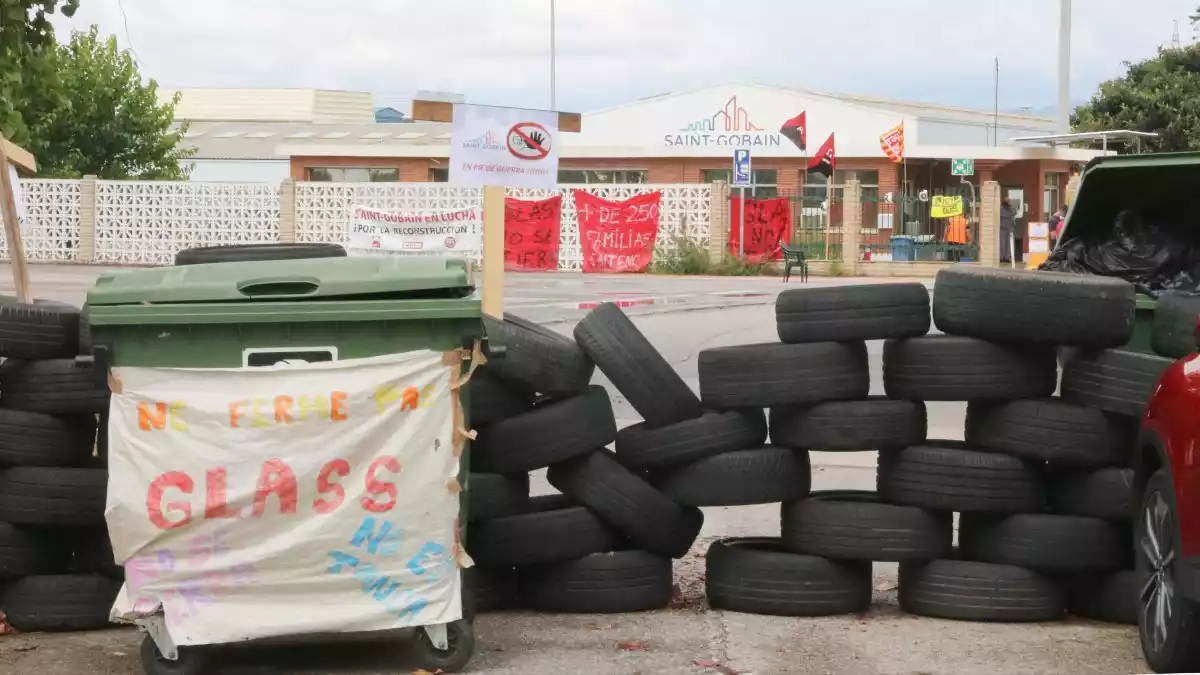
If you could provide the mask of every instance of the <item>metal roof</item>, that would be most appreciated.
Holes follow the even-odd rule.
[[[424,145],[447,146],[450,124],[423,122],[401,124],[389,123],[347,124],[271,123],[237,122],[192,122],[181,145],[197,150],[194,159],[286,159],[288,155],[280,155],[276,151],[281,144],[309,144],[316,148],[328,143],[372,145]]]

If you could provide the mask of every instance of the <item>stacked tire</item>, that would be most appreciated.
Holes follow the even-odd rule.
[[[98,422],[108,410],[109,391],[103,373],[95,373],[86,336],[81,340],[79,309],[47,300],[24,305],[11,299],[0,299],[0,426],[0,623],[19,631],[87,630],[105,627],[124,574],[113,558],[104,516],[107,480],[104,458],[97,455]]]
[[[618,387],[629,387],[625,376],[659,355],[616,307],[608,304],[591,313],[577,328],[575,341],[512,315],[488,323],[489,346],[496,357],[476,372],[468,386],[472,425],[479,433],[472,446],[467,548],[477,566],[467,576],[478,612],[521,606],[547,612],[614,613],[665,608],[673,593],[672,559],[686,554],[704,521],[698,509],[681,507],[650,485],[644,472],[626,468],[607,447],[618,437],[608,391],[589,383],[597,363]],[[528,473],[546,468],[548,479],[562,494],[530,498]],[[642,359],[631,367],[628,358]]]
[[[768,469],[753,475],[732,461],[705,476],[693,468],[675,469],[671,478],[697,492],[757,491],[758,503],[781,503],[781,537],[732,538],[713,543],[707,554],[706,591],[710,606],[719,609],[771,615],[810,616],[865,612],[872,599],[872,561],[933,559],[946,554],[952,543],[952,520],[916,507],[889,505],[873,493],[850,491],[810,492],[809,451],[855,452],[896,450],[926,439],[926,412],[922,403],[869,396],[870,382],[866,341],[924,336],[930,328],[930,295],[921,283],[788,290],[775,303],[779,343],[709,349],[698,355],[703,403],[717,410],[737,409],[743,416],[769,409],[769,446],[747,452]],[[769,464],[770,457],[788,457],[803,469],[791,475]]]
[[[1114,349],[1128,341],[1133,326],[1134,288],[1121,280],[1052,273],[978,269],[962,266],[940,271],[935,284],[932,306],[934,323],[945,335],[895,340],[884,346],[884,382],[888,397],[914,401],[967,401],[965,443],[930,441],[879,455],[878,492],[883,499],[947,516],[959,513],[958,548],[935,560],[901,562],[899,584],[900,607],[913,614],[976,621],[1040,621],[1058,618],[1066,611],[1090,618],[1130,622],[1134,620],[1129,529],[1133,477],[1128,465],[1139,415],[1152,388],[1158,360]],[[1058,349],[1067,348],[1060,396],[1054,396],[1058,382]]]

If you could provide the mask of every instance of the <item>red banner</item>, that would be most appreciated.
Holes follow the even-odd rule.
[[[505,198],[505,269],[515,271],[554,271],[558,269],[562,199],[561,195],[544,200],[532,201]]]
[[[753,261],[760,261],[764,259],[779,260],[782,256],[782,251],[778,249],[781,242],[791,242],[791,210],[788,198],[775,198],[773,199],[745,199],[745,223],[746,241],[744,251],[746,258]],[[741,232],[741,198],[733,197],[730,203],[730,217],[729,250],[733,256],[739,255]]]
[[[581,190],[574,190],[574,196],[580,233],[584,272],[609,273],[645,272],[652,261],[659,225],[660,208],[662,193],[657,191],[621,202],[615,202],[597,197]]]

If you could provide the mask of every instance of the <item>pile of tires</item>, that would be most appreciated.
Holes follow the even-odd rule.
[[[97,449],[98,429],[108,408],[109,392],[104,374],[95,372],[86,335],[81,338],[79,309],[57,302],[38,301],[30,305],[0,299],[0,417],[0,627],[20,631],[87,630],[105,627],[124,572],[114,561],[104,517],[108,473],[102,453]]]
[[[648,434],[668,424],[701,416],[700,402],[616,305],[601,305],[575,328],[575,341],[510,314],[501,322],[488,320],[489,350],[504,352],[476,371],[468,384],[468,407],[477,438],[471,445],[466,548],[476,565],[466,575],[476,611],[483,612],[520,606],[539,611],[579,613],[616,613],[660,609],[670,602],[673,590],[672,559],[685,555],[698,535],[704,519],[699,509],[675,502],[652,482],[646,469],[625,463],[608,391],[589,382],[597,365],[648,421],[642,426]],[[529,497],[529,473],[546,467],[548,480],[561,494]],[[605,448],[616,440],[618,452]]]
[[[884,385],[889,398],[916,401],[967,401],[964,443],[929,441],[879,455],[878,492],[882,499],[946,517],[959,513],[958,547],[933,560],[901,562],[898,591],[901,607],[914,614],[977,621],[1043,621],[1071,615],[1124,623],[1136,623],[1136,592],[1132,564],[1133,473],[1130,467],[1138,420],[1157,378],[1171,361],[1117,349],[1131,338],[1135,310],[1133,286],[1118,279],[1040,272],[977,269],[964,266],[941,270],[935,283],[932,307],[934,324],[945,334],[890,341],[884,351]],[[1058,381],[1058,354],[1064,354],[1061,388]]]

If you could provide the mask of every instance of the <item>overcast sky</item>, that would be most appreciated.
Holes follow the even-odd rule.
[[[651,95],[732,81],[748,81],[991,108],[993,57],[1000,58],[1000,105],[1004,109],[1055,104],[1058,1],[1054,0],[557,0],[558,109],[589,111]],[[549,104],[550,0],[83,0],[74,19],[55,18],[60,37],[95,24],[135,51],[143,73],[167,87],[286,87],[370,90],[379,104],[401,103],[419,89],[459,92],[470,102],[543,108]],[[1086,100],[1099,82],[1123,73],[1121,61],[1145,59],[1171,40],[1174,19],[1184,43],[1194,40],[1187,18],[1200,0],[1074,0],[1072,100]]]

